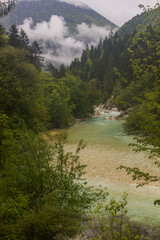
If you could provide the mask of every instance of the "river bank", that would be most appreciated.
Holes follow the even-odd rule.
[[[149,224],[160,224],[159,213],[160,215],[160,210],[158,206],[154,206],[154,200],[159,199],[159,185],[155,183],[140,188],[136,188],[138,182],[133,182],[131,177],[127,175],[125,171],[116,169],[120,166],[123,165],[130,167],[137,167],[145,171],[150,171],[153,175],[158,175],[158,169],[154,164],[154,160],[149,159],[147,153],[138,152],[140,153],[133,152],[133,149],[127,145],[134,141],[133,136],[127,135],[123,128],[124,121],[120,120],[108,120],[104,118],[110,113],[105,112],[101,115],[92,117],[84,121],[82,121],[67,129],[63,130],[56,130],[56,133],[67,133],[68,135],[67,143],[65,147],[66,151],[73,152],[76,150],[77,145],[82,138],[87,147],[79,153],[82,164],[87,165],[85,178],[86,177],[88,184],[96,187],[100,186],[107,187],[110,196],[120,199],[124,192],[128,192],[128,204],[129,216],[132,220],[137,221],[142,223],[145,222]],[[50,133],[53,134],[54,130]]]
[[[159,198],[159,183],[153,183],[149,185],[137,188],[138,181],[133,181],[131,177],[123,170],[116,169],[122,165],[130,167],[135,167],[139,168],[143,171],[147,171],[156,176],[159,174],[159,170],[154,163],[154,159],[149,159],[147,152],[134,152],[132,148],[127,145],[130,143],[134,143],[134,136],[126,134],[123,128],[124,120],[114,119],[121,114],[117,109],[105,109],[103,105],[98,108],[98,115],[96,112],[92,117],[79,121],[69,128],[58,130],[58,129],[50,131],[51,137],[56,134],[68,134],[67,142],[65,148],[66,152],[75,152],[78,144],[81,138],[86,145],[86,148],[81,151],[80,154],[81,164],[87,165],[86,170],[86,174],[85,176],[89,185],[97,187],[100,186],[107,187],[110,196],[120,200],[124,192],[128,192],[128,205],[127,207],[129,211],[128,216],[134,221],[151,225],[156,225],[160,224],[160,210],[158,206],[154,206],[154,201]]]
[[[97,106],[96,105],[94,112],[95,112],[94,115],[95,116],[107,115],[105,118],[107,120],[124,120],[128,117],[130,112],[131,112],[132,109],[131,108],[124,111],[120,110],[119,112],[118,108],[114,107],[109,107],[107,108],[105,104],[101,104]]]

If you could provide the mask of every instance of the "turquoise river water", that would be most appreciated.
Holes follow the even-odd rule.
[[[132,136],[125,134],[123,127],[123,121],[117,120],[106,120],[104,115],[97,117],[93,117],[88,120],[78,123],[67,130],[68,134],[68,142],[66,148],[67,151],[74,151],[81,138],[87,145],[84,150],[81,151],[80,155],[82,163],[87,164],[87,172],[86,176],[89,184],[96,186],[100,185],[107,188],[110,195],[118,200],[121,199],[124,192],[128,192],[128,215],[133,220],[150,224],[160,224],[160,206],[154,206],[154,200],[159,199],[160,197],[160,186],[156,183],[142,187],[136,188],[136,181],[132,181],[131,177],[127,175],[124,170],[116,170],[121,165],[132,167],[137,167],[145,171],[148,171],[153,174],[158,175],[158,169],[154,164],[154,160],[149,159],[147,153],[139,152],[134,152],[132,148],[128,144],[134,141]]]

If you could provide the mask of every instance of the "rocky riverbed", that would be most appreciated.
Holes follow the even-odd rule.
[[[124,120],[128,117],[129,113],[132,110],[130,109],[124,111],[120,110],[122,111],[117,110],[119,109],[115,107],[110,108],[106,108],[105,104],[100,104],[100,105],[95,107],[95,111],[94,116],[96,117],[102,115],[104,115],[104,119],[109,120]]]

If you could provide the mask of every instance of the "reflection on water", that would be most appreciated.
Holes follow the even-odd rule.
[[[160,209],[158,206],[154,206],[154,200],[160,198],[159,186],[155,184],[153,185],[136,188],[136,182],[133,182],[130,176],[126,175],[125,171],[116,169],[121,165],[132,167],[137,167],[156,175],[158,175],[158,169],[154,166],[154,161],[149,159],[146,153],[136,153],[127,145],[134,141],[132,136],[129,136],[124,133],[122,121],[110,120],[106,120],[103,115],[99,117],[94,117],[89,120],[79,123],[72,127],[68,131],[68,143],[66,147],[67,151],[74,151],[80,139],[82,139],[87,145],[85,149],[80,153],[82,163],[87,164],[87,172],[86,176],[90,184],[98,186],[99,185],[107,187],[111,196],[116,197],[116,199],[120,199],[124,192],[128,192],[128,198],[129,202],[128,206],[129,212],[129,216],[134,220],[155,224],[160,223]]]

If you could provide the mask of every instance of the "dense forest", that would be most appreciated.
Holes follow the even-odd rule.
[[[154,239],[146,236],[147,232],[136,225],[130,224],[126,216],[127,211],[125,207],[127,203],[126,196],[119,203],[112,199],[107,205],[103,205],[107,196],[106,192],[88,187],[83,179],[83,175],[86,167],[80,163],[79,152],[84,146],[82,142],[77,146],[77,153],[65,152],[64,147],[66,136],[60,136],[53,140],[47,141],[41,136],[44,131],[55,128],[65,128],[75,123],[76,119],[90,116],[94,111],[94,106],[101,102],[105,103],[112,98],[113,106],[117,106],[120,111],[130,109],[130,113],[126,121],[127,132],[139,134],[144,137],[138,143],[139,150],[150,150],[152,154],[160,154],[160,85],[160,19],[157,18],[146,26],[135,27],[133,31],[125,33],[117,32],[114,36],[111,32],[109,37],[99,43],[98,47],[86,47],[82,54],[81,59],[75,59],[67,69],[63,64],[57,70],[51,63],[44,67],[42,53],[39,45],[35,40],[32,44],[23,29],[19,31],[15,24],[11,26],[7,34],[1,24],[0,29],[0,180],[0,222],[0,240],[39,240],[68,239],[81,233],[81,223],[88,221],[93,229],[101,229],[93,237],[93,239],[129,240]],[[123,166],[129,174],[133,174],[133,178],[141,178],[146,182],[159,180],[159,178],[142,172],[138,169],[130,169]],[[100,215],[103,208],[110,218],[102,218],[104,224],[95,222],[89,217],[94,204],[100,202],[95,213]],[[158,6],[156,12],[160,15]],[[158,199],[155,203],[159,203]]]

